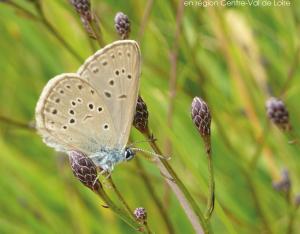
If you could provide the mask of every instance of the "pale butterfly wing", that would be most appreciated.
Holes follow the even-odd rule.
[[[116,145],[117,148],[122,148],[127,144],[133,119],[135,111],[138,94],[141,60],[139,45],[135,41],[129,40],[123,40],[121,41],[117,41],[96,52],[94,55],[87,59],[83,66],[77,72],[80,76],[88,81],[96,89],[99,94],[101,99],[109,109],[115,129],[117,134]]]
[[[116,133],[108,107],[103,101],[103,98],[93,86],[83,79],[77,74],[70,73],[57,76],[49,81],[43,90],[36,107],[36,126],[38,131],[42,136],[45,143],[59,151],[79,150],[89,155],[98,151],[102,146],[111,146],[115,145]]]

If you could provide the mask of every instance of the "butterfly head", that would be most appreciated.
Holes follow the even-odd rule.
[[[125,160],[128,161],[129,161],[134,158],[135,154],[135,153],[132,149],[127,147],[126,149],[125,147],[124,157],[125,155]]]

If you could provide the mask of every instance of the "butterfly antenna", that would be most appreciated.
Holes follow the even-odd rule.
[[[153,152],[138,148],[130,148],[134,151],[138,151],[146,153],[155,157],[160,158],[165,160],[169,160],[172,158],[170,157],[166,157],[162,155],[158,154],[157,154]]]

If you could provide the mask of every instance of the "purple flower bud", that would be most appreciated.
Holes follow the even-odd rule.
[[[139,96],[137,102],[136,108],[136,112],[134,117],[133,124],[140,132],[144,132],[147,131],[148,127],[148,112],[146,103],[145,103],[141,97],[142,96]]]
[[[291,130],[291,126],[289,120],[289,114],[282,100],[280,100],[274,97],[270,97],[266,102],[266,111],[269,119],[278,127],[282,130],[287,131]]]
[[[134,211],[134,216],[136,217],[137,221],[141,222],[142,223],[146,222],[147,218],[147,213],[145,208],[141,207],[137,208]]]
[[[124,40],[124,39],[128,39],[131,29],[130,22],[128,16],[121,12],[118,12],[115,17],[114,22],[115,20],[115,28],[120,37]]]
[[[69,159],[74,176],[78,179],[87,187],[96,192],[99,188],[103,187],[102,186],[99,181],[100,180],[96,180],[97,176],[97,168],[93,161],[84,154],[78,151],[72,151],[70,152],[69,153]]]
[[[191,116],[193,121],[199,132],[201,136],[205,139],[209,138],[211,133],[211,127],[210,129],[211,123],[211,116],[210,111],[205,101],[198,97],[195,97],[193,100],[191,107]]]
[[[92,17],[91,8],[90,0],[70,0],[70,2],[74,7],[79,15],[85,20],[90,21],[88,22],[92,21]]]

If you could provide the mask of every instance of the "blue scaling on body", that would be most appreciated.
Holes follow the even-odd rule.
[[[131,160],[134,156],[135,154],[133,150],[129,148],[119,149],[120,148],[115,148],[101,147],[100,150],[89,156],[95,164],[95,165],[99,167],[103,170],[107,172],[111,172],[114,168],[115,165],[121,163],[119,162],[127,161]]]

